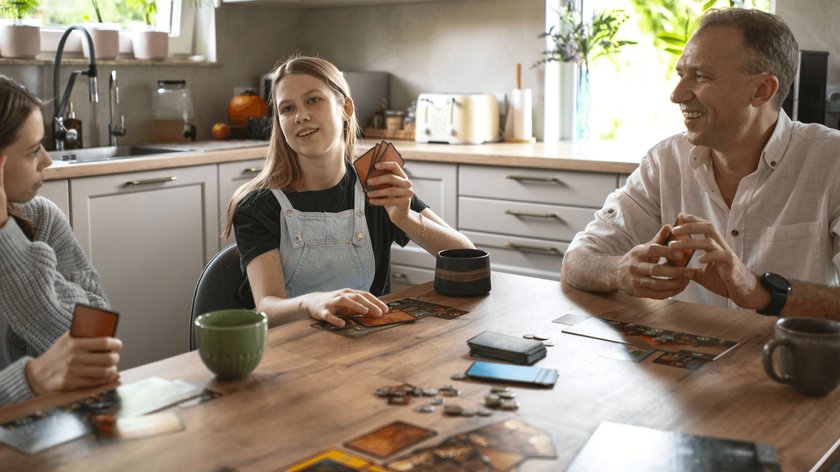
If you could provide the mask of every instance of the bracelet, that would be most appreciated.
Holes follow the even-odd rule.
[[[424,237],[426,229],[424,218],[422,214],[423,213],[418,213],[420,221],[421,227],[421,233],[419,238],[421,241]]]

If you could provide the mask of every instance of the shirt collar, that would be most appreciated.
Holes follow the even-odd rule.
[[[779,110],[779,115],[774,130],[769,139],[762,152],[762,161],[771,169],[775,169],[782,161],[791,138],[793,127],[793,123],[783,110]]]

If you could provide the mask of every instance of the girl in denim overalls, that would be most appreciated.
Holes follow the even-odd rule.
[[[389,252],[392,240],[404,246],[410,238],[433,255],[442,249],[474,247],[470,241],[447,224],[413,194],[411,181],[395,162],[378,163],[376,167],[383,175],[369,177],[367,185],[386,187],[364,193],[351,165],[358,129],[348,85],[336,67],[325,59],[297,56],[277,66],[271,74],[272,136],[265,166],[258,176],[238,189],[229,206],[225,236],[234,230],[257,309],[268,314],[270,326],[306,315],[339,326],[345,325],[340,316],[355,314],[380,316],[388,307],[376,297],[388,292]]]

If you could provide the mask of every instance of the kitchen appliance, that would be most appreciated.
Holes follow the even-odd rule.
[[[500,137],[499,126],[499,109],[495,95],[478,93],[470,94],[430,93],[421,93],[417,100],[415,141],[423,143],[478,144],[498,141]]]

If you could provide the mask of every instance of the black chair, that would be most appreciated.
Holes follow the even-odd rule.
[[[252,300],[243,300],[239,295],[239,290],[245,279],[240,268],[240,259],[236,243],[225,248],[212,258],[199,277],[196,287],[192,303],[190,325],[190,350],[195,350],[196,346],[194,334],[194,321],[201,314],[217,310],[235,308],[243,308],[250,309],[254,307]]]

